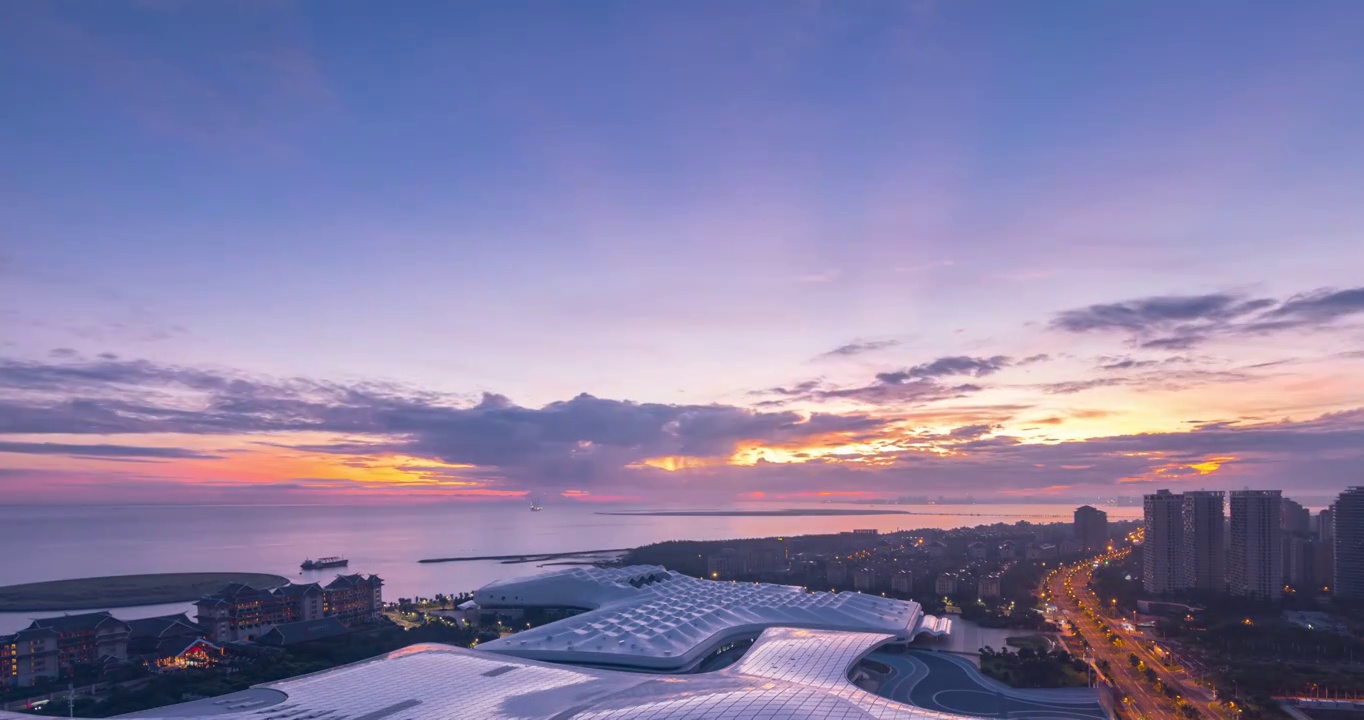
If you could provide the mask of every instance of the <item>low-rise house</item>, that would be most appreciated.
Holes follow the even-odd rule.
[[[950,573],[944,573],[937,576],[934,583],[935,593],[942,596],[951,596],[957,594],[958,590],[959,579],[957,575]]]
[[[891,588],[894,592],[906,594],[912,594],[914,590],[913,583],[913,573],[909,571],[899,571],[892,576],[891,581]]]
[[[988,575],[980,578],[978,582],[978,597],[982,599],[991,599],[1000,597],[1001,593],[1001,584],[999,575]]]
[[[225,652],[223,648],[203,638],[174,637],[160,641],[152,654],[155,659],[150,661],[149,665],[160,670],[172,670],[190,668],[204,668],[215,667],[224,660]]]
[[[879,580],[877,572],[874,568],[864,567],[856,570],[853,575],[854,585],[854,589],[860,592],[871,592],[879,590]]]
[[[182,614],[136,619],[128,621],[129,628],[128,655],[155,667],[202,667],[212,664],[216,664],[216,660],[209,662],[214,656],[221,658],[221,648],[206,641],[198,643],[208,635],[207,629]]]
[[[976,541],[971,543],[967,547],[967,555],[972,560],[986,560],[988,549],[984,542]]]

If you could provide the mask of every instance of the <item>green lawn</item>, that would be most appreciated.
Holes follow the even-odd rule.
[[[258,588],[277,587],[288,583],[287,579],[277,575],[257,573],[166,573],[86,578],[23,584],[0,587],[0,612],[32,612],[97,609],[192,601],[218,590],[230,583],[241,583]]]

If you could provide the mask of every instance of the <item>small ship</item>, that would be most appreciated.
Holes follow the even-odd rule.
[[[531,503],[530,510],[533,512],[539,512],[543,510],[538,498],[532,498]]]
[[[343,567],[348,565],[348,559],[340,557],[325,557],[317,560],[307,559],[299,566],[304,570],[315,570],[333,567]]]

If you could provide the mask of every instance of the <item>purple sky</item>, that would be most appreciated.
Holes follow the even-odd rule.
[[[1364,479],[1364,93],[1364,5],[1357,2],[1125,3],[1036,2],[454,3],[109,1],[0,4],[0,158],[0,494],[35,503],[80,496],[91,501],[481,497],[535,494],[688,502],[833,494],[1083,497],[1144,492],[1158,485],[1291,487],[1322,495]]]

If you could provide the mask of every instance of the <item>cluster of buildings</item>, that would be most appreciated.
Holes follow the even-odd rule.
[[[1109,547],[1109,528],[1106,513],[1087,506],[1077,511],[1075,525],[1036,525],[1025,523],[922,533],[878,533],[875,529],[856,530],[833,536],[803,539],[794,550],[789,540],[746,541],[737,547],[727,547],[705,557],[705,577],[712,580],[760,580],[802,584],[811,588],[854,591],[903,598],[935,596],[965,600],[1001,598],[1001,574],[1013,561],[1057,561],[1090,552],[1101,552]]]
[[[0,685],[30,686],[43,679],[55,678],[82,666],[139,661],[161,668],[205,666],[215,664],[223,649],[204,640],[205,630],[182,614],[124,621],[105,611],[34,620],[29,627],[7,636],[0,636]]]
[[[230,584],[217,593],[204,597],[196,603],[198,622],[207,630],[207,637],[215,642],[259,641],[269,645],[312,628],[311,636],[324,627],[343,628],[378,621],[383,609],[382,590],[383,582],[377,575],[339,575],[325,586],[315,583],[286,586],[269,590],[258,590],[242,584]]]
[[[157,669],[214,666],[232,646],[246,642],[268,646],[283,646],[346,632],[352,627],[378,621],[382,610],[382,580],[376,576],[354,575],[340,576],[324,587],[317,584],[291,585],[271,590],[258,590],[236,583],[197,602],[197,623],[183,614],[123,621],[104,611],[33,620],[29,627],[9,635],[0,635],[0,685],[30,686],[43,679],[56,678],[79,667],[135,661]]]
[[[1143,581],[1146,592],[1161,595],[1190,591],[1219,592],[1264,599],[1278,599],[1286,592],[1321,589],[1342,598],[1364,599],[1364,487],[1353,487],[1342,493],[1330,507],[1315,515],[1277,490],[1195,491],[1176,493],[1164,489],[1144,497]]]
[[[759,583],[720,582],[683,575],[656,565],[615,568],[576,568],[494,583],[476,592],[475,603],[489,611],[565,608],[576,611],[569,617],[468,648],[423,643],[354,664],[257,686],[230,695],[187,702],[154,713],[183,718],[214,717],[220,720],[295,720],[301,718],[459,718],[463,720],[561,720],[567,717],[611,717],[619,720],[737,718],[840,718],[844,720],[913,720],[965,717],[921,708],[868,691],[876,687],[862,661],[874,650],[951,633],[951,620],[924,614],[916,602],[852,593],[809,592],[804,587]],[[727,661],[726,672],[685,672],[719,656]],[[0,710],[0,718],[22,718]]]

